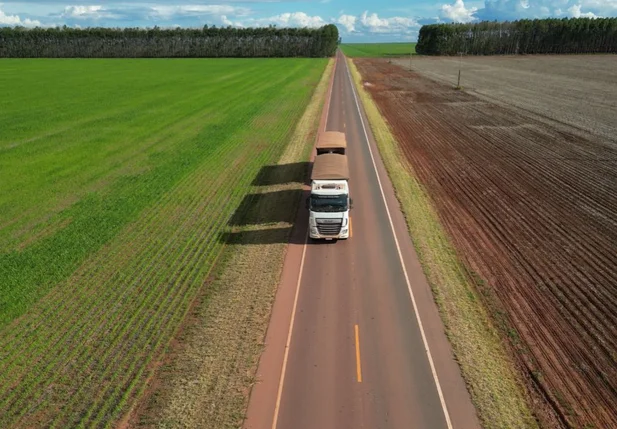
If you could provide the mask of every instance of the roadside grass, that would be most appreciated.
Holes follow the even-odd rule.
[[[346,56],[351,57],[401,57],[408,56],[411,54],[416,54],[415,49],[416,43],[368,43],[364,44],[358,43],[352,44],[341,44],[340,48]]]
[[[12,148],[3,132],[0,144],[3,164],[11,150],[24,150],[22,161],[34,168],[36,158],[43,165],[63,171],[45,183],[33,175],[14,182],[0,182],[13,194],[37,182],[41,187],[41,212],[36,210],[27,222],[47,216],[70,220],[69,224],[19,251],[5,242],[1,251],[0,268],[2,295],[0,334],[0,427],[110,427],[131,407],[196,298],[202,292],[225,245],[221,239],[230,218],[252,188],[252,182],[261,169],[276,162],[285,151],[328,60],[288,60],[210,60],[74,61],[76,69],[84,68],[104,82],[106,73],[96,72],[101,65],[118,85],[141,101],[156,90],[151,99],[108,121],[117,132],[106,134],[104,125],[100,131],[111,153],[120,154],[103,169],[97,173],[81,171],[90,167],[87,148],[82,157],[63,159],[61,152],[80,152],[82,142],[96,153],[97,144],[66,136],[49,147],[28,141]],[[49,79],[51,61],[20,62],[25,75]],[[106,97],[103,82],[96,93],[84,78],[84,97]],[[29,196],[22,201],[12,194],[12,204],[36,207],[36,196]],[[55,65],[55,73],[71,73],[71,59]],[[80,130],[81,135],[98,135],[98,128],[91,123]],[[7,166],[15,174],[20,157],[14,154]],[[77,200],[63,210],[58,200]],[[73,111],[77,128],[82,127],[78,109]],[[129,102],[111,88],[120,105]],[[72,176],[89,178],[74,181],[75,189],[69,187]],[[69,98],[67,103],[80,105],[79,100]],[[147,126],[134,119],[141,115]],[[34,133],[42,137],[45,126]],[[58,122],[67,111],[60,109]]]
[[[265,181],[274,184],[253,187],[254,205],[247,205],[248,211],[237,217],[240,221],[227,228],[232,238],[228,238],[219,271],[210,288],[202,290],[180,342],[171,349],[170,357],[155,376],[152,388],[127,422],[129,427],[150,428],[194,427],[207,428],[236,428],[241,426],[254,378],[282,269],[285,252],[295,217],[306,172],[305,162],[309,159],[334,63],[331,59],[307,109],[298,124],[289,145],[278,162],[278,166],[294,165],[293,169],[273,169]]]
[[[348,63],[385,165],[406,219],[410,234],[431,287],[450,341],[483,427],[496,429],[525,428],[538,428],[537,423],[530,409],[523,382],[519,377],[502,341],[498,330],[485,308],[482,296],[468,276],[441,224],[429,197],[417,179],[412,167],[407,163],[376,104],[362,86],[362,77],[350,58]]]

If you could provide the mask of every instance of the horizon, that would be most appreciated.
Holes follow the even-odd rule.
[[[233,26],[238,28],[275,26],[282,27],[320,27],[327,24],[336,24],[343,43],[369,43],[416,42],[420,27],[425,24],[459,22],[466,23],[485,21],[512,21],[517,19],[552,18],[604,17],[617,16],[617,0],[561,0],[558,4],[551,0],[451,0],[437,3],[426,0],[418,0],[404,4],[398,0],[384,0],[376,9],[374,3],[367,0],[254,0],[174,0],[168,1],[156,0],[133,2],[114,0],[109,2],[72,0],[23,0],[0,2],[0,26],[49,27],[65,26],[76,28],[102,27],[113,28],[141,28],[166,27],[200,28],[206,25],[221,27]]]

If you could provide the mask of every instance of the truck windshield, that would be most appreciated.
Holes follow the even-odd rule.
[[[348,198],[346,194],[340,195],[311,195],[310,202],[310,207],[312,211],[319,212],[343,212],[348,210]]]

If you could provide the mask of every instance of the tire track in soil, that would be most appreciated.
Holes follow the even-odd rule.
[[[617,177],[617,149],[605,144],[595,136],[578,137],[556,124],[554,128],[519,112],[498,106],[378,60],[356,60],[367,87],[390,125],[406,156],[431,196],[447,230],[467,266],[485,280],[495,293],[517,332],[517,350],[523,351],[519,357],[529,374],[542,374],[534,379],[563,421],[570,425],[617,426],[617,414],[613,411],[617,398]]]

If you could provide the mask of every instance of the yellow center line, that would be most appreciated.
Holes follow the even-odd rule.
[[[357,374],[357,380],[358,382],[362,382],[362,378],[361,361],[360,354],[359,333],[359,328],[357,324],[355,326],[355,340],[356,352]]]
[[[349,238],[351,238],[353,234],[352,225],[352,219],[350,215],[349,220]]]

